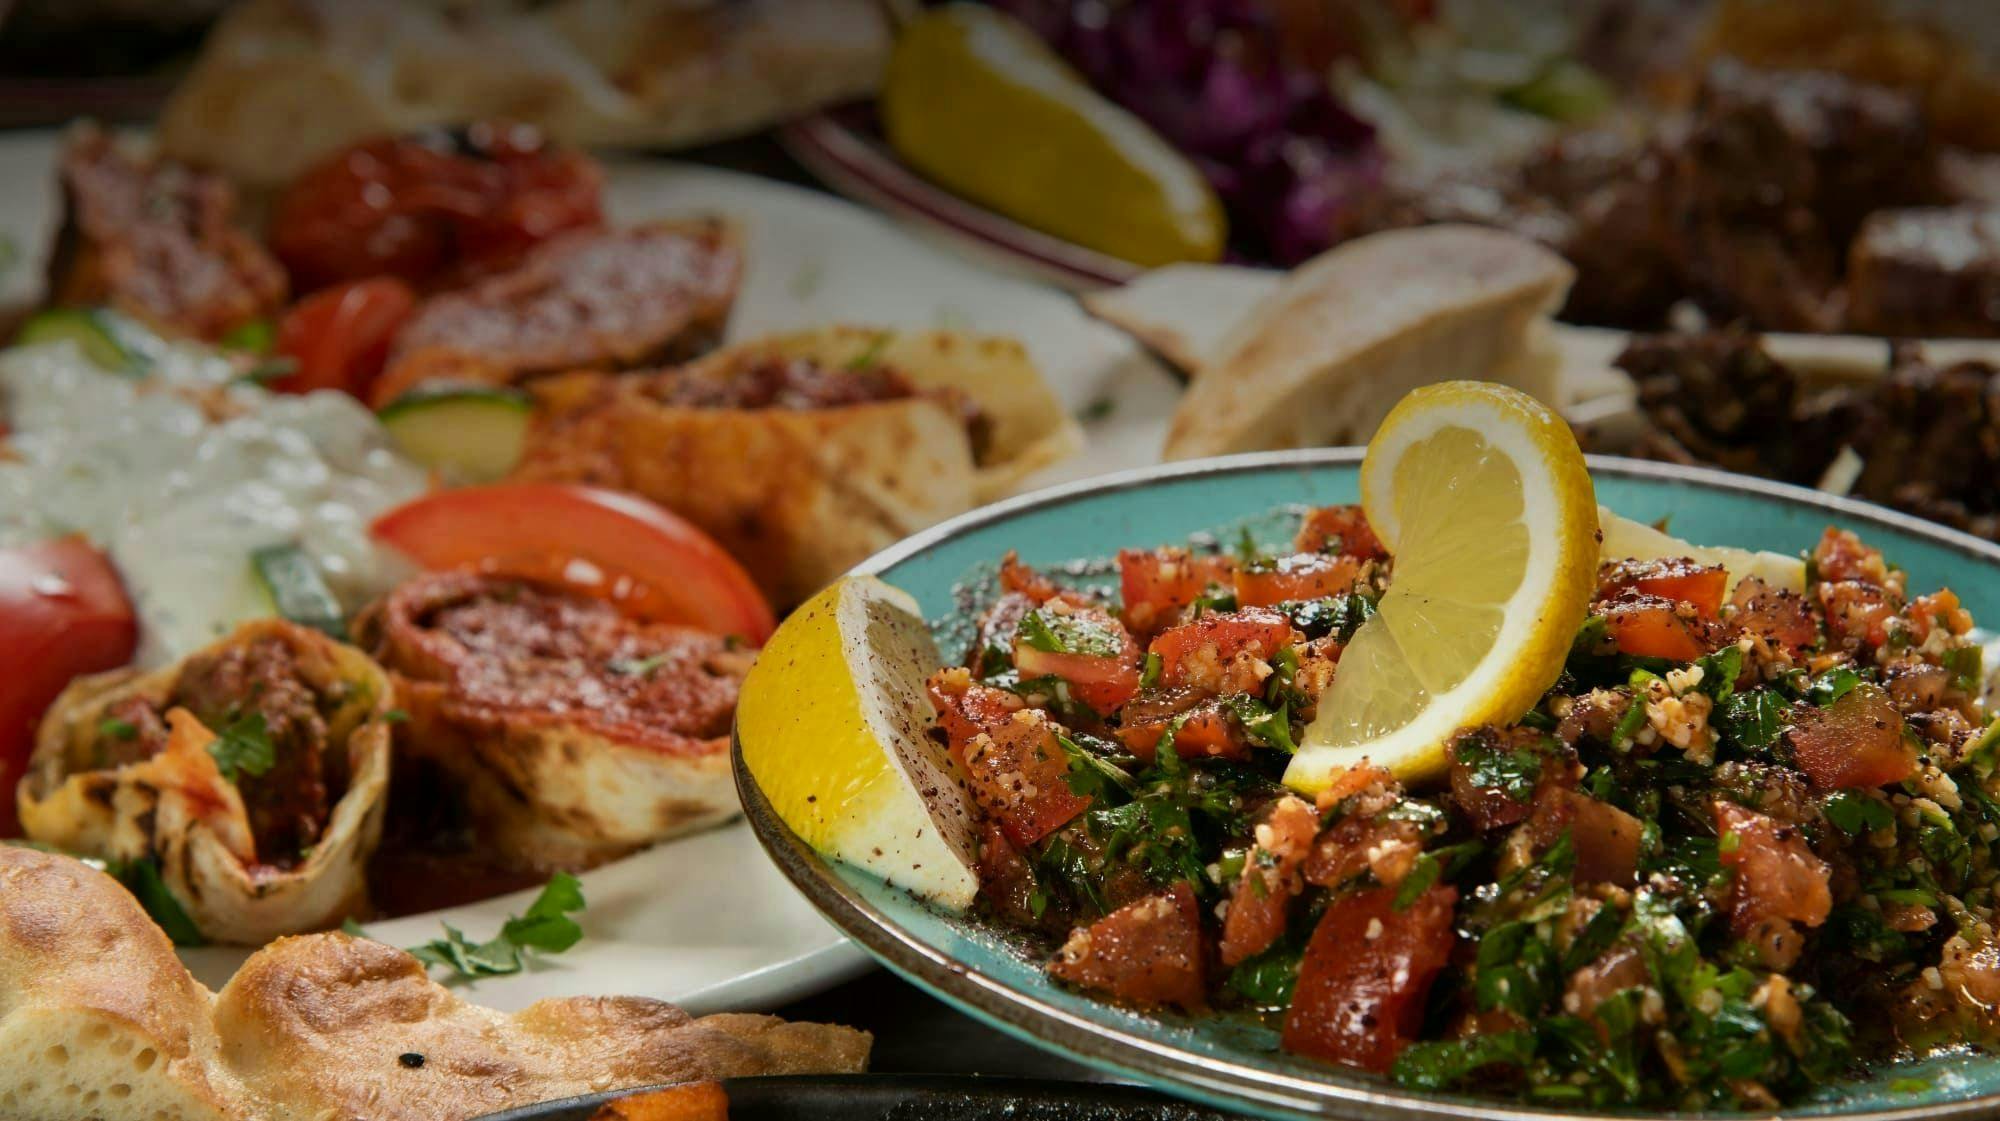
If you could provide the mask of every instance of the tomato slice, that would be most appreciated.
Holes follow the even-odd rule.
[[[1015,636],[1012,653],[1016,667],[1023,679],[1055,676],[1068,682],[1074,697],[1101,715],[1110,715],[1136,694],[1139,686],[1141,653],[1139,646],[1119,621],[1100,609],[1053,600],[1025,617]],[[1048,650],[1036,647],[1026,635],[1030,624],[1036,624],[1035,633],[1044,641],[1053,640],[1059,645],[1075,644],[1075,649]]]
[[[1211,585],[1228,586],[1234,570],[1233,559],[1223,556],[1195,556],[1184,549],[1166,548],[1148,551],[1122,550],[1117,556],[1126,624],[1139,633],[1147,635],[1170,623],[1176,614],[1207,592]]]
[[[1235,589],[1239,606],[1245,608],[1274,606],[1290,601],[1305,601],[1345,594],[1352,591],[1364,563],[1355,557],[1316,553],[1299,553],[1262,564],[1239,568],[1235,576]]]
[[[1686,558],[1673,559],[1630,559],[1607,564],[1599,574],[1598,599],[1610,599],[1628,591],[1692,604],[1704,619],[1716,619],[1728,586],[1728,572],[1722,565],[1703,565]]]
[[[1786,738],[1797,765],[1820,790],[1872,788],[1901,782],[1915,773],[1920,765],[1916,750],[1904,738],[1904,720],[1890,694],[1879,685],[1863,682],[1824,708],[1809,704],[1795,705]]]
[[[1183,880],[1164,892],[1132,902],[1073,935],[1049,967],[1050,975],[1060,981],[1142,1007],[1173,1006],[1195,1011],[1205,1005],[1205,957],[1199,902],[1192,888]]]
[[[406,283],[391,277],[378,277],[335,286],[311,295],[287,311],[279,324],[276,352],[295,361],[296,370],[270,383],[272,389],[287,393],[304,393],[322,389],[339,390],[364,400],[383,369],[395,335],[416,308],[416,295]]]
[[[1240,653],[1250,652],[1260,659],[1269,660],[1279,649],[1290,642],[1293,631],[1290,622],[1284,616],[1258,607],[1232,613],[1206,615],[1196,621],[1162,632],[1150,645],[1150,652],[1160,656],[1162,664],[1160,680],[1163,686],[1195,684],[1213,688],[1217,683],[1206,679],[1214,674],[1208,668],[1225,666]],[[1190,663],[1199,663],[1204,671],[1191,674]]]
[[[37,725],[48,706],[75,676],[117,668],[130,661],[138,641],[136,614],[109,559],[80,537],[68,537],[20,548],[0,549],[0,837],[19,834],[14,790],[32,750]]]
[[[563,582],[582,591],[616,601],[634,616],[652,621],[681,623],[763,644],[776,627],[772,609],[745,570],[716,543],[684,519],[643,498],[599,488],[559,484],[496,484],[443,491],[417,498],[380,516],[371,527],[372,535],[430,570],[468,566]]]
[[[1397,890],[1386,887],[1340,896],[1327,907],[1308,944],[1283,1029],[1282,1046],[1286,1051],[1377,1072],[1387,1072],[1398,1053],[1419,1035],[1429,987],[1450,958],[1456,939],[1452,924],[1456,889],[1441,885],[1431,887],[1406,907],[1396,907]]]
[[[1610,634],[1619,651],[1632,656],[1661,658],[1678,662],[1689,662],[1708,654],[1713,646],[1710,624],[1695,609],[1661,597],[1628,593],[1600,607]]]
[[[1317,508],[1306,516],[1295,538],[1294,547],[1301,552],[1327,552],[1363,560],[1379,560],[1388,558],[1388,552],[1374,532],[1362,508],[1356,504]]]
[[[1057,728],[1041,711],[1021,707],[1017,699],[1001,690],[971,681],[960,671],[945,670],[927,682],[929,696],[947,736],[949,754],[967,780],[976,801],[988,819],[996,822],[1012,843],[1024,850],[1068,823],[1091,805],[1092,797],[1075,794],[1067,784],[1068,758],[1057,739]]]

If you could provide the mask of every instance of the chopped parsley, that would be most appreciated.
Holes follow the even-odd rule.
[[[276,749],[268,733],[264,715],[260,712],[253,712],[235,719],[223,729],[209,745],[208,749],[225,781],[235,784],[241,775],[260,776],[268,772],[276,763]]]
[[[495,937],[483,943],[474,943],[449,923],[442,924],[446,936],[407,950],[427,967],[448,969],[455,980],[520,973],[534,954],[558,954],[574,946],[582,938],[582,927],[571,915],[586,907],[578,878],[568,873],[558,873],[551,878],[523,915],[509,918]]]

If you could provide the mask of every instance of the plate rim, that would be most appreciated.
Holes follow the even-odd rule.
[[[1225,1109],[1253,1108],[1275,1116],[1330,1117],[1337,1111],[1368,1121],[1435,1121],[1446,1117],[1479,1121],[1566,1121],[1594,1117],[1837,1117],[1842,1121],[1964,1120],[2000,1112],[2000,1090],[1948,1102],[1833,1114],[1633,1111],[1602,1112],[1556,1111],[1458,1096],[1401,1091],[1388,1084],[1328,1068],[1328,1078],[1307,1078],[1165,1047],[1132,1031],[1095,1022],[979,973],[919,939],[866,899],[780,820],[745,765],[736,727],[731,730],[731,761],[747,822],[779,870],[829,921],[893,972],[978,1020],[1034,1045],[1134,1078],[1171,1093]],[[959,535],[1032,511],[1171,481],[1292,469],[1358,466],[1366,449],[1347,447],[1242,454],[1142,468],[1030,492],[953,518],[877,553],[852,572],[874,575]],[[1587,456],[1592,474],[1738,493],[1814,508],[1850,522],[1870,523],[1927,540],[1976,562],[2000,569],[2000,545],[1864,501],[1714,469],[1606,456]]]

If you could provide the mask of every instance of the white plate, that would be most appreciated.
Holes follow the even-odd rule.
[[[1035,485],[1155,463],[1179,389],[1176,381],[1125,335],[1086,316],[1068,295],[983,271],[896,228],[886,219],[828,195],[732,173],[660,161],[610,160],[606,198],[614,220],[625,223],[706,209],[729,214],[744,227],[749,265],[731,325],[731,338],[838,321],[905,328],[943,326],[1014,335],[1023,341],[1065,402],[1086,420],[1086,452],[1030,481]],[[546,996],[628,993],[670,1000],[695,1012],[769,1009],[827,987],[866,969],[866,959],[817,915],[772,868],[746,827],[738,823],[673,842],[585,875],[584,941],[517,976],[484,979],[468,989],[478,1001],[511,1011]],[[52,172],[56,137],[48,132],[0,136],[0,229],[17,247],[16,261],[0,279],[0,300],[10,303],[33,297],[56,216]],[[368,933],[397,945],[416,945],[439,935],[441,920],[483,939],[534,897],[525,893],[371,925]],[[213,987],[225,981],[245,956],[241,950],[209,948],[186,953],[191,970]]]

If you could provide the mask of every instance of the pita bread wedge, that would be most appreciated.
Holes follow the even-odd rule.
[[[1173,419],[1165,453],[1172,460],[1257,450],[1364,442],[1396,401],[1414,386],[1455,378],[1501,381],[1551,399],[1554,358],[1543,324],[1566,294],[1574,271],[1558,256],[1530,240],[1483,227],[1440,225],[1376,234],[1345,243],[1298,269],[1235,330],[1216,363],[1195,380]]]
[[[255,0],[236,6],[207,37],[199,58],[162,113],[159,138],[166,153],[257,187],[276,187],[336,150],[363,139],[490,118],[524,121],[571,145],[683,146],[754,131],[786,117],[870,94],[879,83],[892,40],[888,17],[874,0],[736,0],[726,3],[679,0],[555,0],[543,3],[430,4],[380,0]]]
[[[1284,272],[1230,265],[1176,264],[1148,271],[1128,284],[1083,295],[1079,300],[1089,313],[1124,331],[1192,378],[1218,361],[1239,324],[1251,318],[1259,305],[1284,285]]]
[[[410,954],[380,943],[336,933],[284,938],[253,954],[218,995],[191,978],[164,934],[117,881],[69,857],[0,845],[0,1044],[10,1059],[0,1063],[0,1115],[11,1121],[322,1121],[331,1117],[378,1121],[455,1121],[568,1096],[667,1083],[772,1075],[855,1073],[865,1069],[873,1039],[865,1031],[751,1015],[690,1016],[672,1005],[640,998],[575,998],[544,1001],[510,1015],[468,1003],[435,982]]]
[[[122,672],[81,679],[64,691],[45,717],[18,797],[23,827],[31,839],[71,852],[111,861],[156,860],[164,884],[206,939],[255,946],[283,934],[326,928],[368,911],[365,867],[379,840],[390,774],[390,727],[383,715],[396,703],[388,675],[361,652],[309,629],[273,619],[256,621],[173,665],[144,675]]]
[[[695,521],[740,560],[776,605],[794,605],[867,556],[904,536],[1015,489],[1024,478],[1075,451],[1081,434],[1018,341],[939,330],[907,331],[836,325],[738,343],[677,369],[641,376],[560,379],[539,391],[543,406],[530,432],[518,478],[591,483],[640,493]]]

